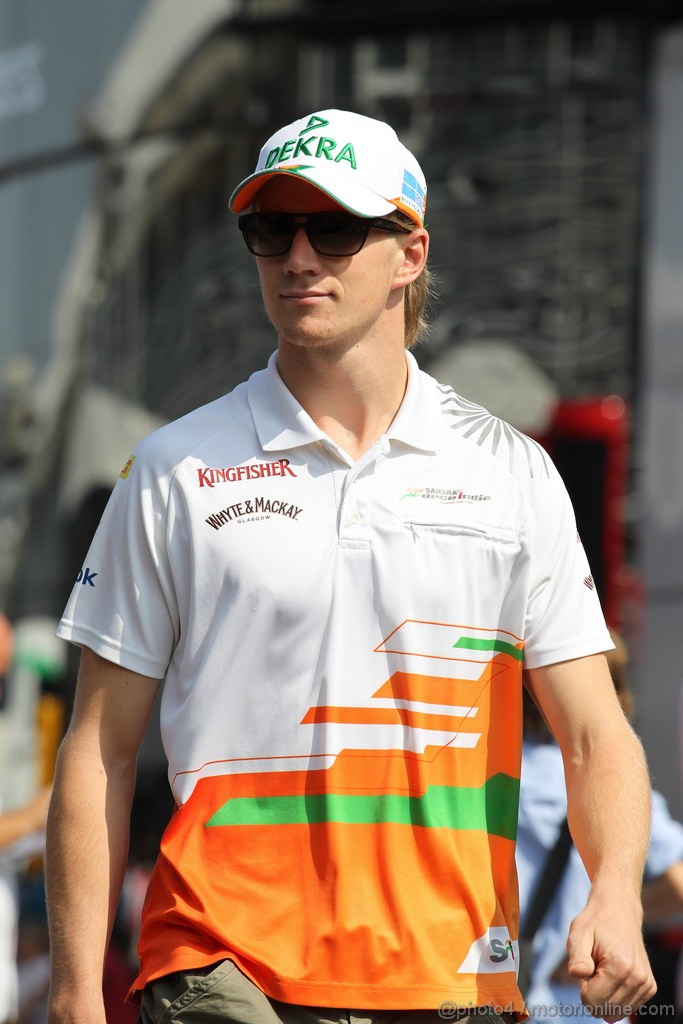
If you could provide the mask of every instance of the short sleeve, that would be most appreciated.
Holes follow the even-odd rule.
[[[91,649],[104,658],[132,671],[155,678],[164,677],[179,632],[179,618],[168,554],[167,540],[173,516],[173,506],[169,493],[168,476],[155,470],[153,457],[147,456],[145,442],[116,484],[76,581],[57,631],[61,638]]]
[[[608,632],[590,568],[576,525],[574,512],[568,493],[552,461],[546,455],[544,472],[540,474],[534,497],[534,535],[531,541],[530,583],[525,626],[525,667],[534,668],[609,650],[614,646]]]

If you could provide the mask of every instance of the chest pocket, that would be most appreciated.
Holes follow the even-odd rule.
[[[495,524],[477,523],[414,516],[402,522],[405,533],[402,547],[407,563],[403,571],[418,583],[419,593],[430,595],[426,603],[432,607],[432,614],[449,616],[436,621],[463,621],[491,629],[498,624],[501,613],[519,587],[523,557],[523,545],[520,531]],[[453,615],[465,617],[453,619]]]
[[[426,540],[433,536],[470,538],[474,540],[494,545],[511,546],[517,550],[521,547],[519,531],[506,527],[495,525],[447,521],[438,521],[433,518],[423,518],[413,517],[409,520],[403,520],[404,525],[412,534],[415,541]]]

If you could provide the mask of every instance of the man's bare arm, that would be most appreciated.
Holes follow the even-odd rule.
[[[570,831],[593,884],[586,908],[572,923],[568,941],[569,973],[581,983],[582,1001],[607,1020],[618,1020],[628,1012],[610,1008],[637,1007],[652,996],[656,989],[642,940],[641,879],[649,841],[650,809],[650,785],[642,747],[620,708],[604,655],[595,655],[530,671],[528,684],[562,750],[566,777]]]
[[[102,996],[102,978],[104,959],[127,862],[130,813],[135,783],[137,755],[160,681],[122,669],[84,648],[72,720],[59,752],[52,800],[48,818],[46,868],[47,897],[51,942],[52,977],[49,1024],[81,1021],[105,1024]]]

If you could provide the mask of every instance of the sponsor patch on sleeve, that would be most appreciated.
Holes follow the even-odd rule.
[[[123,467],[119,475],[121,479],[127,479],[132,467],[136,457],[135,455],[131,455]]]

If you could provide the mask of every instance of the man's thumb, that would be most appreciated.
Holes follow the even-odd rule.
[[[595,972],[596,966],[592,956],[592,932],[584,931],[578,934],[570,934],[567,944],[568,960],[568,971],[570,975],[578,980],[586,980],[592,977]]]

